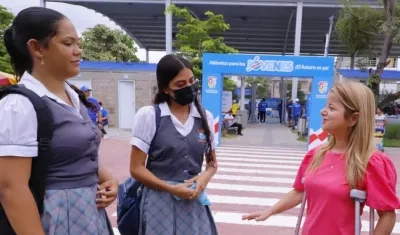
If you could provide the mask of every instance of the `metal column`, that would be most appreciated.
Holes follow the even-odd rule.
[[[146,62],[149,63],[149,49],[148,48],[144,49],[146,50]]]
[[[39,1],[40,7],[46,7],[46,1],[45,0],[41,0]]]
[[[245,110],[245,77],[243,76],[240,77],[241,81],[240,96],[240,110]]]
[[[165,40],[166,38],[166,54],[171,54],[172,52],[172,13],[168,12],[166,14],[166,35]],[[171,3],[171,0],[165,0],[165,6],[167,10],[170,5]]]
[[[282,124],[284,124],[286,121],[285,117],[286,113],[287,94],[286,93],[286,82],[284,81],[284,77],[281,77],[279,86],[281,101],[282,99],[281,105],[282,103],[281,108],[282,112],[281,113]],[[292,10],[288,23],[285,38],[284,43],[284,47],[282,52],[282,56],[284,56],[286,55],[287,43],[290,30],[292,21],[294,14],[294,10]]]
[[[300,55],[301,37],[302,24],[303,6],[303,2],[299,2],[297,3],[296,16],[296,22],[295,35],[294,54],[295,56],[299,56]],[[297,98],[298,80],[298,78],[297,77],[293,77],[292,82],[292,99],[293,99]]]
[[[328,56],[329,48],[330,39],[332,31],[334,20],[334,16],[332,15],[329,19],[330,24],[328,33],[326,35],[325,47],[324,56],[326,57]]]

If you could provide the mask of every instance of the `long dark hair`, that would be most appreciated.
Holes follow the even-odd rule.
[[[26,71],[32,74],[33,64],[33,59],[29,53],[27,44],[29,40],[34,39],[47,48],[49,40],[57,34],[58,25],[61,20],[66,19],[64,15],[57,11],[51,9],[40,7],[30,7],[21,11],[15,18],[12,24],[4,33],[4,44],[10,57],[12,66],[18,82]],[[80,99],[86,107],[93,108],[93,104],[87,101],[85,95],[76,87],[70,84],[69,84],[73,90],[78,93]]]
[[[179,56],[170,54],[163,57],[159,62],[157,66],[156,74],[157,78],[158,91],[154,99],[154,103],[157,104],[170,101],[170,96],[164,93],[164,90],[167,89],[170,82],[172,80],[185,68],[187,68],[193,71],[192,67],[189,61]],[[209,166],[214,166],[215,160],[215,156],[213,155],[212,148],[211,132],[208,124],[206,114],[199,101],[197,95],[194,101],[195,106],[201,117],[202,127],[204,129],[204,133],[206,137],[207,146],[206,155],[206,161]]]
[[[27,44],[29,40],[34,39],[43,46],[47,47],[50,39],[56,35],[60,21],[66,18],[64,15],[57,11],[41,7],[30,7],[21,11],[15,18],[12,24],[4,33],[4,44],[10,56],[12,66],[15,72],[15,74],[18,80],[21,78],[25,71],[32,72],[33,64],[33,59],[29,53]]]

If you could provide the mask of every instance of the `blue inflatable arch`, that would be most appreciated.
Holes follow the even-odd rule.
[[[223,83],[223,75],[265,76],[278,77],[312,77],[311,93],[308,98],[309,116],[308,145],[308,149],[314,148],[327,140],[328,134],[322,131],[321,126],[322,122],[320,114],[320,110],[325,106],[327,94],[333,82],[334,62],[334,58],[328,57],[304,56],[280,56],[241,54],[218,54],[204,53],[203,58],[202,100],[202,105],[214,115],[214,126],[219,146],[221,142],[221,127]]]

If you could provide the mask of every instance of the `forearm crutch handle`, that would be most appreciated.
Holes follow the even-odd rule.
[[[360,210],[361,204],[366,202],[367,196],[365,191],[363,191],[354,189],[350,191],[350,196],[355,202],[355,235],[360,235],[361,233],[361,219]],[[370,208],[370,214],[369,218],[370,222],[369,230],[369,234],[372,235],[374,230],[374,209]]]

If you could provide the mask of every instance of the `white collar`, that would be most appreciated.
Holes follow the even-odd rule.
[[[160,103],[159,105],[161,112],[161,116],[171,116],[172,114],[168,105],[167,102],[162,102],[164,103]],[[197,109],[193,102],[190,106],[190,111],[189,116],[199,118],[201,118],[200,114]]]
[[[21,78],[19,82],[19,84],[23,84],[26,88],[32,91],[38,95],[38,96],[42,97],[46,96],[52,99],[61,104],[68,105],[69,107],[69,105],[55,95],[46,88],[42,83],[27,72],[25,72]],[[80,103],[78,94],[66,83],[65,84],[65,89],[73,104],[75,109],[80,113]]]

